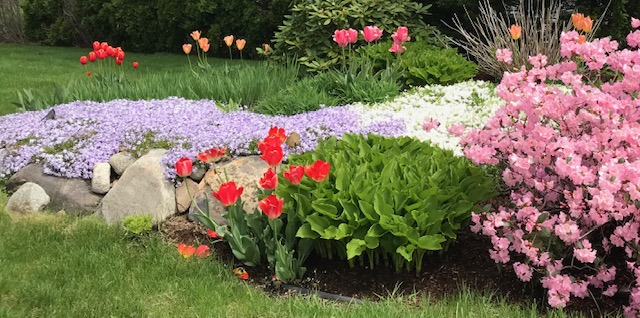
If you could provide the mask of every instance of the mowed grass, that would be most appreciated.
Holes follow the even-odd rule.
[[[23,217],[11,217],[2,211],[7,196],[0,192],[0,294],[0,317],[274,317],[363,317],[544,317],[533,307],[525,308],[490,297],[467,292],[436,302],[414,295],[398,295],[359,305],[329,302],[313,297],[273,297],[231,275],[230,267],[215,259],[181,259],[175,248],[156,235],[133,241],[127,238],[119,227],[107,226],[99,219],[92,217],[78,218],[47,213]],[[581,317],[552,310],[546,317]]]
[[[19,111],[13,103],[19,102],[18,93],[26,89],[38,98],[51,100],[55,94],[56,86],[66,86],[72,84],[67,89],[76,96],[85,97],[101,97],[105,90],[91,92],[87,90],[92,88],[80,87],[80,94],[76,90],[80,85],[73,85],[87,80],[86,70],[91,70],[93,74],[99,74],[100,70],[97,65],[89,63],[84,68],[79,62],[80,56],[87,55],[91,48],[79,48],[51,47],[28,44],[8,44],[0,43],[0,116]],[[170,88],[174,87],[179,92],[182,87],[175,87],[177,78],[184,78],[191,73],[186,55],[161,53],[153,54],[144,54],[130,53],[126,52],[125,61],[121,67],[125,74],[129,78],[166,84]],[[214,68],[238,65],[242,62],[246,65],[256,65],[256,61],[244,61],[209,58],[208,62]],[[140,65],[136,71],[132,67],[132,61],[138,61]],[[197,61],[194,50],[191,57],[191,61],[194,65]],[[193,94],[205,95],[208,93],[198,91]],[[169,93],[166,87],[161,87],[160,90]],[[164,96],[152,96],[159,99]],[[188,82],[183,86],[190,87]],[[156,94],[151,91],[146,94]],[[210,84],[205,82],[203,86]]]

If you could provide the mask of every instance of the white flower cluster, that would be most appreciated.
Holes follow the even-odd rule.
[[[428,141],[442,148],[454,151],[458,155],[463,154],[459,145],[460,138],[452,135],[447,132],[448,127],[454,124],[462,124],[466,127],[478,128],[483,126],[504,103],[495,93],[495,86],[489,82],[477,81],[467,81],[458,84],[447,86],[436,85],[416,88],[404,93],[392,100],[386,102],[368,105],[356,104],[350,106],[362,116],[362,125],[366,125],[384,118],[392,118],[403,121],[406,126],[406,135],[424,141]],[[433,118],[439,122],[440,126],[427,132],[421,127],[425,118]]]

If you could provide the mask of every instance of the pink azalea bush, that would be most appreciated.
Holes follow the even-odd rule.
[[[472,214],[472,231],[490,237],[493,247],[488,253],[498,263],[511,263],[518,278],[524,282],[538,278],[548,293],[548,303],[553,307],[564,307],[572,297],[589,297],[591,291],[611,297],[621,289],[630,291],[629,306],[625,307],[625,316],[637,318],[640,314],[640,271],[639,252],[640,209],[640,71],[640,30],[635,30],[626,38],[631,49],[618,50],[618,43],[607,38],[581,43],[578,32],[572,31],[561,34],[561,53],[564,61],[549,66],[544,55],[529,57],[530,71],[523,67],[506,73],[497,89],[498,94],[506,103],[483,128],[470,130],[462,139],[465,155],[477,164],[499,165],[503,168],[502,179],[511,191],[512,206],[502,206],[491,212]],[[509,63],[508,52],[503,50],[496,54]],[[626,266],[617,266],[623,256]],[[615,74],[603,78],[606,70]],[[565,88],[547,83],[564,84]],[[633,20],[635,29],[640,22]]]

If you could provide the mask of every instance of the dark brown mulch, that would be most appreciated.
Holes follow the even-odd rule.
[[[475,291],[494,294],[498,298],[504,298],[527,307],[534,301],[540,304],[546,304],[545,292],[538,284],[524,283],[517,279],[511,267],[501,268],[489,257],[488,251],[491,247],[489,240],[482,236],[471,233],[468,228],[460,232],[456,243],[444,255],[425,258],[422,274],[417,275],[413,273],[397,273],[391,268],[380,268],[370,269],[366,266],[357,266],[351,269],[346,261],[322,259],[312,254],[307,261],[307,275],[298,286],[359,299],[375,300],[392,293],[408,295],[414,293],[430,295],[431,301],[436,301],[444,296],[458,294],[464,286]],[[202,225],[188,221],[186,216],[174,216],[166,221],[160,230],[167,240],[174,245],[180,242],[190,244],[197,244],[210,242]],[[615,312],[621,310],[626,298],[606,298],[602,299],[598,298],[577,299],[568,306],[568,310],[581,312],[589,316],[599,316],[604,312]],[[246,268],[251,277],[250,282],[270,292],[282,295],[282,291],[273,288],[271,281],[271,273],[266,267]],[[224,243],[216,243],[213,248],[216,255],[221,259],[231,264],[240,264],[233,258],[230,248]],[[542,313],[546,306],[540,306]]]

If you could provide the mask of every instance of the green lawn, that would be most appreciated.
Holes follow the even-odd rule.
[[[26,89],[31,91],[34,95],[43,94],[53,96],[56,85],[63,85],[75,80],[80,80],[87,77],[85,68],[79,62],[80,56],[87,55],[91,49],[55,47],[50,47],[27,44],[8,44],[0,43],[0,80],[0,116],[16,112],[17,108],[12,104],[19,101],[17,92]],[[126,53],[125,62],[122,67],[128,73],[134,72],[131,66],[132,61],[137,61],[141,64],[137,71],[141,76],[154,75],[165,76],[172,73],[183,73],[189,70],[187,56],[180,54],[146,54]],[[230,61],[223,59],[217,59],[209,58],[209,63],[214,67],[228,63],[232,65],[240,62],[236,60]],[[192,54],[192,63],[196,63],[195,50]],[[244,63],[253,63],[251,60]]]
[[[0,317],[275,317],[435,317],[539,317],[538,312],[533,308],[524,308],[468,292],[434,303],[414,295],[390,297],[361,305],[340,304],[321,300],[317,298],[287,297],[272,297],[233,276],[228,267],[213,258],[202,260],[181,258],[174,247],[166,243],[157,235],[134,242],[126,238],[121,228],[107,226],[100,220],[92,217],[78,218],[47,213],[33,216],[12,218],[0,211],[0,308]],[[552,311],[546,317],[571,317],[559,311]],[[6,201],[6,195],[0,192],[0,208]]]

